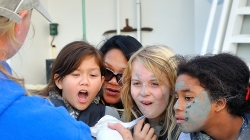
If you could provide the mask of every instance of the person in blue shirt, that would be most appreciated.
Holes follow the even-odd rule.
[[[35,9],[51,22],[51,18],[42,5],[39,0],[1,0],[0,3],[0,101],[0,140],[7,139],[9,140],[14,139],[48,139],[87,140],[92,139],[89,127],[84,123],[76,120],[68,114],[67,110],[63,107],[54,107],[48,100],[35,96],[28,96],[27,93],[23,87],[23,80],[12,76],[12,72],[10,66],[6,61],[17,53],[26,38],[30,25],[32,9]],[[125,131],[121,133],[127,139],[131,139],[130,135],[127,134],[128,130],[123,127],[119,124],[112,124],[112,128],[117,130],[120,132]]]

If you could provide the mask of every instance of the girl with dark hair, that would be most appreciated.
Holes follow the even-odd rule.
[[[236,56],[226,53],[221,53],[223,54],[200,56],[195,57],[188,61],[184,59],[180,63],[178,67],[177,77],[175,91],[177,100],[174,107],[176,121],[180,128],[185,133],[190,133],[190,139],[195,140],[246,140],[250,138],[250,101],[249,68],[243,60]],[[180,137],[182,137],[182,133]]]
[[[99,104],[99,99],[95,97],[101,89],[104,80],[105,70],[105,66],[103,62],[103,57],[100,51],[89,44],[85,42],[81,41],[76,41],[66,45],[60,52],[57,57],[53,64],[51,76],[50,80],[47,86],[44,90],[40,92],[40,95],[49,96],[50,101],[56,106],[64,106],[68,111],[70,115],[76,119],[84,122],[90,126],[90,127],[95,125],[99,119],[105,115],[110,115],[120,119],[118,112],[114,109],[110,107]]]
[[[116,35],[112,37],[108,39],[107,39],[101,47],[100,50],[104,55],[104,59],[106,68],[106,72],[105,79],[103,85],[103,90],[101,93],[101,103],[105,105],[113,106],[113,107],[117,108],[120,114],[123,110],[123,106],[120,98],[121,82],[120,80],[127,65],[128,60],[129,60],[131,55],[142,47],[142,44],[139,42],[134,38],[130,36],[120,35]]]

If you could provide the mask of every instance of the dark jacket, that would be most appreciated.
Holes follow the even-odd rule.
[[[87,124],[87,125],[91,127],[95,125],[101,117],[102,118],[105,114],[105,106],[99,103],[100,104],[92,103],[84,110],[83,111],[79,111],[79,115],[77,116],[76,120],[81,121],[82,121]],[[66,107],[63,101],[59,99],[50,99],[50,100],[56,107],[63,106],[66,108]]]

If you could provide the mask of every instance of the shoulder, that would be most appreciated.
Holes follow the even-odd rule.
[[[182,131],[178,139],[179,140],[191,140],[190,135],[190,133],[184,133]]]
[[[10,134],[14,133],[9,130],[17,130],[17,135],[12,136],[17,136],[21,139],[25,139],[28,134],[24,132],[29,132],[29,138],[36,139],[81,139],[82,137],[91,138],[90,131],[89,127],[85,124],[77,121],[68,114],[67,110],[63,107],[55,107],[48,101],[42,98],[34,96],[22,96],[12,104],[11,108],[5,111],[5,117],[1,118],[4,122],[5,126],[0,128],[0,131],[4,133],[6,137],[12,138]],[[13,112],[16,112],[18,109],[18,115],[14,115]],[[19,121],[12,121],[17,120]]]
[[[105,111],[105,115],[110,115],[120,120],[121,120],[120,116],[118,112],[115,108],[108,106],[106,106]]]

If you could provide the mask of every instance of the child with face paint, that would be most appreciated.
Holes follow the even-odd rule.
[[[148,115],[146,120],[147,124],[143,125],[141,122],[134,127],[133,134],[134,139],[157,139],[159,140],[164,139],[174,140],[178,139],[180,132],[174,118],[173,112],[174,98],[175,100],[174,91],[174,86],[176,78],[176,59],[171,59],[175,55],[169,47],[163,46],[149,46],[141,49],[132,55],[125,70],[122,78],[122,82],[123,86],[121,92],[121,98],[124,105],[124,113],[122,117],[123,121],[130,121],[142,115]]]
[[[178,66],[177,78],[176,82],[175,93],[177,100],[174,106],[176,122],[184,133],[190,133],[189,139],[196,140],[248,140],[250,137],[250,105],[249,68],[243,60],[236,56],[226,53],[220,53],[222,54],[199,56],[195,57],[190,60],[181,59],[181,60]],[[179,138],[182,138],[182,133]]]
[[[71,116],[78,120],[82,121],[89,125],[90,127],[95,125],[99,119],[105,115],[110,115],[120,119],[118,112],[114,109],[110,107],[99,104],[99,98],[96,97],[97,93],[101,90],[102,84],[104,80],[105,71],[105,67],[103,59],[101,52],[89,44],[85,42],[81,41],[76,41],[68,44],[61,50],[53,64],[51,77],[47,87],[42,91],[39,95],[48,96],[50,100],[56,107],[61,106],[65,107],[67,109]]]

